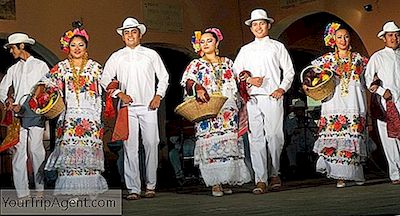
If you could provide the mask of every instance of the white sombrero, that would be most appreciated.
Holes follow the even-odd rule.
[[[256,9],[251,12],[251,17],[250,19],[245,21],[245,23],[247,26],[251,26],[251,23],[256,20],[266,20],[270,23],[273,23],[274,21],[274,19],[270,17],[268,17],[268,15],[266,11],[262,9]]]
[[[2,47],[6,49],[7,49],[8,46],[14,44],[24,43],[33,45],[34,43],[35,45],[35,40],[32,38],[28,38],[30,37],[26,34],[22,33],[13,33],[15,34],[11,34],[8,38],[8,43],[7,43]]]
[[[146,29],[145,25],[140,23],[134,18],[129,17],[125,19],[121,27],[116,29],[117,33],[121,36],[124,29],[133,28],[138,28],[140,31],[141,35],[144,35],[146,31]]]
[[[386,22],[383,27],[382,31],[379,32],[377,36],[378,38],[383,39],[383,35],[384,37],[385,33],[390,32],[396,32],[400,31],[400,28],[392,21],[388,21],[390,22]]]

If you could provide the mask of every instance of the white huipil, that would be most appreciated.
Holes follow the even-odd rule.
[[[32,162],[34,173],[36,190],[43,191],[44,187],[43,182],[39,182],[38,174],[38,170],[45,158],[45,150],[43,144],[43,138],[44,128],[35,126],[27,129],[21,127],[20,134],[20,142],[15,146],[16,150],[12,160],[13,170],[13,178],[18,197],[23,197],[29,195],[28,177],[27,168],[27,149],[32,156]],[[44,62],[31,56],[26,59],[26,61],[20,60],[9,68],[6,75],[3,78],[0,84],[0,99],[2,103],[5,103],[10,85],[14,87],[14,96],[15,104],[22,105],[26,99],[28,94],[30,94],[32,89],[37,83],[49,70],[49,69],[45,62]],[[30,142],[26,142],[29,138]]]
[[[270,170],[271,176],[278,176],[280,167],[280,157],[284,143],[283,122],[283,116],[284,112],[283,105],[283,97],[277,100],[269,95],[279,88],[282,88],[285,92],[290,88],[295,74],[290,56],[283,44],[266,36],[261,39],[256,39],[252,42],[242,47],[235,60],[233,67],[234,72],[238,75],[244,70],[249,71],[253,77],[264,77],[263,84],[259,87],[251,86],[250,93],[251,99],[247,104],[247,108],[249,116],[249,126],[250,132],[249,136],[252,165],[255,173],[255,182],[267,182],[268,178],[267,155],[267,142],[268,144],[268,151],[272,160],[272,166]],[[281,69],[283,75],[281,77]]]
[[[235,77],[231,69],[233,63],[230,59],[226,58],[220,63],[211,63],[203,59],[195,59],[188,65],[182,77],[181,84],[184,88],[188,79],[204,87],[209,95],[219,93],[228,98],[216,117],[203,120],[195,123],[196,135],[196,145],[194,153],[195,160],[195,164],[198,164],[204,181],[207,186],[211,186],[221,184],[240,185],[250,181],[251,177],[249,171],[244,162],[244,147],[242,142],[238,138],[238,92]],[[185,100],[190,98],[185,87]]]
[[[129,137],[124,143],[124,177],[129,193],[141,194],[141,182],[140,178],[138,150],[139,146],[139,126],[141,132],[146,158],[145,162],[146,170],[146,188],[152,190],[156,188],[156,174],[158,163],[158,152],[159,136],[157,110],[150,110],[148,107],[155,94],[164,97],[168,86],[169,75],[159,55],[153,50],[139,45],[134,48],[125,47],[113,53],[107,61],[105,65],[101,83],[104,89],[115,77],[119,82],[119,89],[115,90],[112,95],[115,97],[119,92],[123,92],[131,97],[134,101],[128,105],[129,125]],[[155,89],[156,79],[159,80]]]
[[[365,78],[367,87],[370,87],[375,75],[382,81],[381,87],[378,88],[377,92],[381,97],[388,88],[392,94],[392,99],[396,106],[397,110],[400,110],[400,48],[394,49],[386,47],[372,54],[366,69]],[[385,122],[377,120],[377,123],[380,137],[389,166],[389,176],[392,181],[400,179],[400,140],[393,138],[389,138],[387,134],[387,126]],[[381,102],[386,110],[386,102],[382,96]]]
[[[314,60],[311,64],[321,68],[328,68],[335,72],[337,76],[337,83],[332,97],[322,102],[321,109],[321,116],[319,122],[319,135],[313,150],[320,156],[317,162],[316,171],[327,174],[327,177],[338,179],[360,181],[364,181],[364,177],[363,168],[361,162],[366,156],[366,140],[367,136],[366,123],[366,106],[365,83],[363,77],[366,65],[368,60],[356,52],[351,52],[351,58],[342,58],[336,59],[335,53],[330,52]],[[348,86],[342,85],[348,81]],[[348,93],[344,93],[346,88]]]
[[[61,114],[57,121],[56,140],[56,145],[54,150],[49,157],[45,167],[46,170],[58,170],[58,177],[55,186],[55,194],[86,195],[94,195],[102,193],[108,190],[107,182],[101,174],[104,170],[104,157],[102,135],[103,137],[103,126],[101,120],[102,103],[101,92],[99,81],[102,72],[102,68],[100,64],[90,59],[86,63],[81,72],[79,66],[74,69],[79,72],[79,82],[81,86],[76,87],[72,66],[67,59],[60,62],[52,68],[50,72],[43,79],[44,82],[49,82],[55,85],[64,92],[65,110]]]

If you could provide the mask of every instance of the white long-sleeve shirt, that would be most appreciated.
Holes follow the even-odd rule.
[[[370,86],[374,79],[375,73],[382,82],[382,86],[378,88],[377,93],[382,96],[388,88],[391,91],[393,100],[399,108],[400,106],[400,48],[394,50],[388,47],[386,47],[372,54],[367,65],[365,75],[365,79],[367,87],[371,87]]]
[[[133,99],[132,105],[141,105],[148,106],[155,95],[158,95],[164,98],[169,82],[169,75],[159,55],[153,50],[139,45],[134,48],[125,47],[113,53],[107,61],[104,68],[101,81],[103,88],[106,88],[109,83],[116,77],[120,84],[119,89],[114,92],[114,96],[122,91]],[[159,80],[155,91],[156,77]]]
[[[278,88],[282,88],[286,92],[290,87],[293,81],[295,73],[294,71],[292,62],[287,50],[283,44],[266,36],[261,39],[256,39],[252,42],[242,47],[237,56],[234,62],[233,69],[237,75],[244,70],[251,71],[252,77],[260,77],[265,76],[263,83],[260,87],[251,86],[250,94],[253,95],[261,94],[265,95],[269,95]],[[281,69],[283,73],[283,76],[281,80]]]
[[[30,94],[32,89],[38,82],[49,70],[47,64],[41,60],[37,59],[30,55],[25,62],[25,60],[20,60],[9,68],[6,75],[3,78],[0,84],[0,99],[4,104],[8,96],[7,95],[9,87],[13,85],[14,91],[14,96],[15,104],[21,104],[27,99],[26,95]]]

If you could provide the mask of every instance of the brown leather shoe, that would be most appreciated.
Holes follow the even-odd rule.
[[[280,189],[281,185],[281,181],[279,176],[272,176],[270,181],[270,185],[271,189],[276,190]]]
[[[267,192],[267,187],[265,182],[258,182],[252,192],[254,193],[252,194],[258,195],[263,194]]]

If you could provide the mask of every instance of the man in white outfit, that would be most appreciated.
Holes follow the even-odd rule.
[[[21,126],[20,130],[19,143],[14,146],[15,150],[12,160],[13,172],[13,178],[18,198],[28,197],[30,193],[27,167],[28,151],[32,161],[33,168],[35,185],[38,196],[43,196],[44,185],[43,182],[43,176],[39,176],[38,171],[45,158],[45,150],[43,144],[44,122],[42,117],[32,112],[27,104],[28,96],[33,88],[37,83],[49,70],[47,64],[41,60],[37,59],[30,54],[31,45],[35,44],[35,40],[31,38],[26,34],[22,33],[13,33],[8,38],[8,43],[4,45],[4,49],[9,49],[14,58],[19,60],[7,70],[7,72],[0,84],[0,101],[5,104],[8,110],[13,110],[21,119]],[[11,85],[14,89],[14,95],[10,97],[7,95]]]
[[[156,178],[156,174],[158,163],[158,152],[159,136],[157,112],[161,100],[165,95],[168,85],[169,75],[159,55],[153,50],[140,45],[141,38],[146,33],[146,27],[135,19],[130,17],[125,19],[122,26],[117,29],[117,33],[121,35],[126,46],[112,54],[105,64],[101,82],[104,89],[114,79],[119,80],[119,88],[111,94],[113,97],[117,97],[121,100],[123,104],[128,106],[129,135],[127,140],[124,143],[124,174],[125,182],[129,192],[127,199],[132,200],[140,199],[141,185],[139,166],[139,128],[140,130],[145,151],[146,183],[146,190],[144,196],[150,198],[155,197]],[[156,78],[159,80],[155,90]]]
[[[280,157],[284,143],[283,122],[283,94],[290,88],[295,74],[290,56],[283,44],[269,37],[269,30],[274,20],[268,16],[266,11],[262,9],[254,9],[251,14],[251,18],[245,22],[250,28],[255,37],[254,41],[242,47],[235,60],[233,68],[236,74],[242,79],[252,86],[249,91],[250,99],[247,104],[247,108],[249,115],[249,127],[250,131],[249,135],[251,158],[255,176],[256,187],[253,191],[254,194],[261,194],[266,192],[266,187],[268,180],[268,174],[271,173],[271,185],[272,189],[277,189],[282,185],[279,177],[280,161]],[[271,158],[271,166],[268,171],[268,153]]]
[[[377,36],[385,43],[385,48],[378,51],[373,54],[368,62],[365,74],[366,85],[370,87],[370,91],[379,94],[381,97],[382,106],[386,108],[386,101],[391,100],[395,103],[397,110],[400,110],[400,51],[399,47],[400,41],[399,37],[400,29],[393,21],[391,21],[384,24],[382,31],[379,32]],[[386,122],[377,119],[377,124],[380,137],[386,157],[389,167],[389,175],[393,184],[400,184],[400,140],[395,138],[388,137]],[[371,83],[378,77],[381,81],[381,86],[378,86]]]

